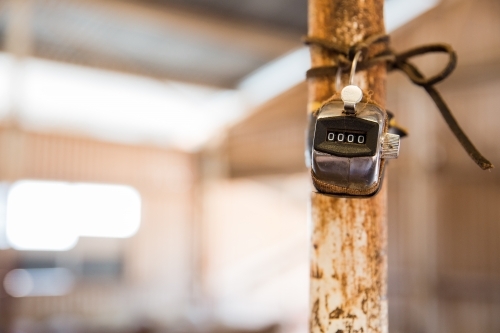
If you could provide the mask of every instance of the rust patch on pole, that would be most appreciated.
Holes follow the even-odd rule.
[[[369,199],[353,199],[335,198],[316,193],[312,194],[311,202],[312,226],[311,258],[310,333],[343,333],[388,332],[386,289],[387,266],[386,261],[386,185],[379,194]],[[327,39],[337,44],[349,47],[372,35],[385,32],[383,20],[383,0],[309,0],[309,36]],[[384,64],[380,64],[356,75],[355,83],[361,87],[370,100],[385,108],[385,89],[386,69]],[[326,100],[335,94],[335,77],[321,77],[308,79],[309,98],[308,111],[313,112]],[[311,45],[312,67],[335,65],[335,52],[327,51],[316,45]],[[379,51],[374,47],[369,51],[375,53]],[[347,83],[347,73],[343,78],[343,83]]]
[[[312,218],[313,224],[311,266],[311,312],[310,332],[334,333],[343,332],[387,332],[386,275],[386,263],[385,244],[386,237],[385,222],[385,187],[378,195],[371,199],[353,199],[333,198],[314,193],[312,197]]]

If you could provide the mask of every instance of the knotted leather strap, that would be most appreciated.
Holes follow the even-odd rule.
[[[385,49],[372,57],[367,57],[358,63],[356,70],[364,70],[378,63],[383,62],[387,63],[388,70],[399,70],[405,73],[412,82],[417,85],[423,87],[435,103],[447,124],[452,132],[466,151],[476,164],[484,170],[493,168],[492,163],[485,158],[475,147],[461,128],[443,99],[434,86],[437,83],[443,80],[449,76],[455,68],[457,63],[457,55],[451,46],[447,44],[431,44],[417,47],[401,53],[397,53],[389,48],[389,36],[380,34],[368,37],[367,39],[349,48],[343,47],[324,39],[313,37],[308,37],[304,38],[305,43],[318,45],[330,51],[337,53],[336,58],[337,66],[325,66],[312,68],[307,71],[307,78],[326,76],[335,76],[339,67],[344,71],[351,67],[353,57],[359,50],[366,54],[369,48],[376,44],[381,43],[385,43]],[[412,57],[436,52],[447,53],[449,57],[448,63],[440,72],[433,76],[427,78],[420,72],[416,66],[409,62]]]

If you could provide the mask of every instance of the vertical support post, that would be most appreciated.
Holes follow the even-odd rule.
[[[310,307],[310,333],[341,333],[388,332],[386,288],[387,284],[386,237],[386,185],[383,185],[381,192],[370,199],[357,199],[335,198],[316,193],[312,194],[311,203],[312,225]],[[336,44],[349,47],[373,35],[385,32],[383,20],[383,0],[309,0],[309,36],[326,39]],[[355,82],[371,100],[383,108],[385,107],[385,89],[386,65],[381,63],[355,75]],[[326,100],[335,94],[335,77],[309,78],[308,83],[309,98],[308,112],[313,112]],[[317,45],[312,45],[310,50],[312,67],[335,65],[336,54]],[[375,53],[379,51],[375,46],[369,51]],[[344,75],[343,82],[347,81]]]

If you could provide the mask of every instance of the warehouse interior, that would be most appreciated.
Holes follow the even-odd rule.
[[[313,190],[304,160],[307,90],[304,73],[310,66],[308,49],[300,41],[307,32],[307,0],[280,0],[0,0],[0,240],[0,332],[47,332],[308,333],[309,239],[308,201]],[[388,268],[389,328],[392,333],[461,332],[495,332],[500,331],[500,179],[498,171],[482,172],[461,148],[427,94],[400,73],[390,73],[387,84],[387,106],[410,134],[403,140],[399,159],[390,162],[384,186],[388,188]],[[394,50],[401,51],[423,44],[446,42],[458,53],[458,69],[438,87],[466,134],[495,165],[500,165],[498,144],[500,69],[500,3],[495,0],[385,0],[385,22]],[[414,60],[425,73],[439,72],[447,56],[431,55]]]

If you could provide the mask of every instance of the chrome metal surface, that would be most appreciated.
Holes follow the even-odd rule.
[[[390,159],[394,159],[398,157],[399,156],[400,140],[400,136],[396,134],[388,133],[386,133],[383,139],[382,144],[382,149],[381,158]]]
[[[378,123],[384,125],[385,121],[385,115],[376,105],[367,103],[357,103],[357,112],[356,117],[360,118]],[[343,102],[339,101],[332,101],[322,107],[320,112],[317,119],[339,116],[343,116]]]
[[[349,173],[350,179],[350,183],[349,187],[359,190],[363,190],[371,187],[377,183],[379,179],[380,165],[380,160],[376,154],[375,156],[371,157],[364,157],[350,158],[350,168]]]
[[[345,187],[349,187],[350,160],[349,158],[345,158],[313,150],[313,154],[312,158],[313,162],[312,167],[317,177],[325,181],[327,181],[339,186]]]
[[[392,136],[387,136],[382,133],[385,126],[386,116],[384,112],[374,104],[363,103],[359,103],[357,107],[358,111],[355,117],[378,123],[379,127],[377,150],[374,156],[352,157],[342,157],[317,151],[313,149],[312,156],[312,169],[316,176],[323,181],[341,187],[363,191],[370,188],[377,184],[381,172],[380,167],[382,152],[383,142],[387,142],[388,147],[390,146],[395,150],[395,138]],[[318,119],[345,116],[344,109],[344,103],[339,102],[331,102],[325,105],[318,116]],[[386,151],[390,154],[393,152],[388,150]]]

